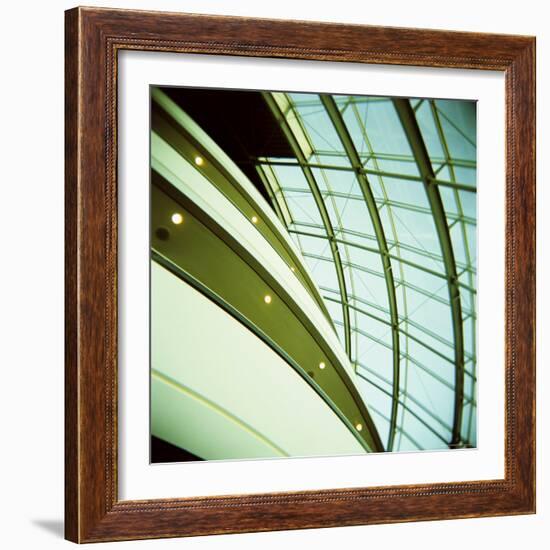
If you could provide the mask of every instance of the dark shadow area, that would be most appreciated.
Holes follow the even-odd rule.
[[[60,519],[31,519],[32,524],[53,535],[58,538],[64,538],[64,521]]]
[[[151,439],[151,463],[183,462],[192,461],[200,461],[202,459],[186,450],[173,445],[159,438],[152,436]]]
[[[256,91],[190,88],[182,87],[163,87],[162,90],[197,122],[240,168],[270,204],[270,199],[265,187],[256,169],[256,159],[266,157],[293,159],[294,155],[282,130],[261,93]]]

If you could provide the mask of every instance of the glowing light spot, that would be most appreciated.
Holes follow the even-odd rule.
[[[195,160],[195,164],[198,166],[202,166],[204,163],[204,159],[201,157],[200,156],[196,156],[194,160]]]
[[[252,216],[251,221],[255,224],[259,223],[258,222],[258,217],[256,216]]]
[[[182,223],[183,221],[183,216],[179,213],[174,213],[171,217],[171,221],[176,225],[178,225]]]
[[[319,363],[319,367],[321,370],[325,369],[326,365],[325,362],[321,362]]]
[[[357,431],[361,431],[363,427],[362,424],[358,423],[356,426]]]
[[[272,301],[272,297],[269,295],[265,295],[264,297],[264,301],[266,304],[270,304]]]

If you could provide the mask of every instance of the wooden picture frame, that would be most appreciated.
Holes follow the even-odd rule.
[[[66,388],[65,392],[66,482],[65,511],[66,537],[74,543],[368,524],[535,513],[535,41],[533,37],[227,17],[77,7],[66,12],[66,270]],[[119,501],[117,494],[117,322],[117,53],[124,49],[209,54],[487,70],[504,72],[506,91],[506,223],[505,370],[506,390],[504,479],[415,485],[139,501]]]

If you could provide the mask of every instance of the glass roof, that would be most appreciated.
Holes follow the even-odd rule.
[[[293,150],[294,158],[256,158],[258,172],[275,203],[274,208],[299,248],[324,299],[340,339],[359,377],[359,390],[374,419],[386,449],[398,451],[476,446],[476,110],[474,102],[453,100],[399,99],[380,97],[264,93],[264,97]]]

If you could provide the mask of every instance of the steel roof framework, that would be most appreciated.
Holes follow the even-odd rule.
[[[435,100],[396,100],[364,97],[297,94],[264,94],[295,151],[296,159],[257,158],[258,173],[271,170],[291,218],[284,221],[314,273],[324,271],[317,281],[327,303],[340,307],[342,315],[334,310],[333,319],[359,376],[365,381],[364,399],[379,421],[379,430],[387,435],[387,451],[475,445],[475,385],[476,381],[475,310],[476,279],[475,236],[475,124],[469,124],[471,105],[464,111]],[[360,204],[371,223],[363,229],[356,228]],[[384,108],[388,128],[380,127],[372,113]],[[384,129],[398,136],[393,145],[380,138]],[[331,268],[336,271],[338,284],[323,284]],[[309,189],[293,176],[292,169],[300,169],[309,185]],[[446,330],[425,322],[438,314]],[[321,218],[312,215],[311,194]],[[381,348],[391,352],[391,361],[380,355]],[[383,298],[377,281],[383,281],[386,289]],[[422,222],[419,233],[410,220]],[[452,412],[448,410],[449,391],[452,395]],[[346,209],[354,211],[350,226]],[[343,190],[344,177],[350,188]],[[356,259],[361,252],[367,261]]]

